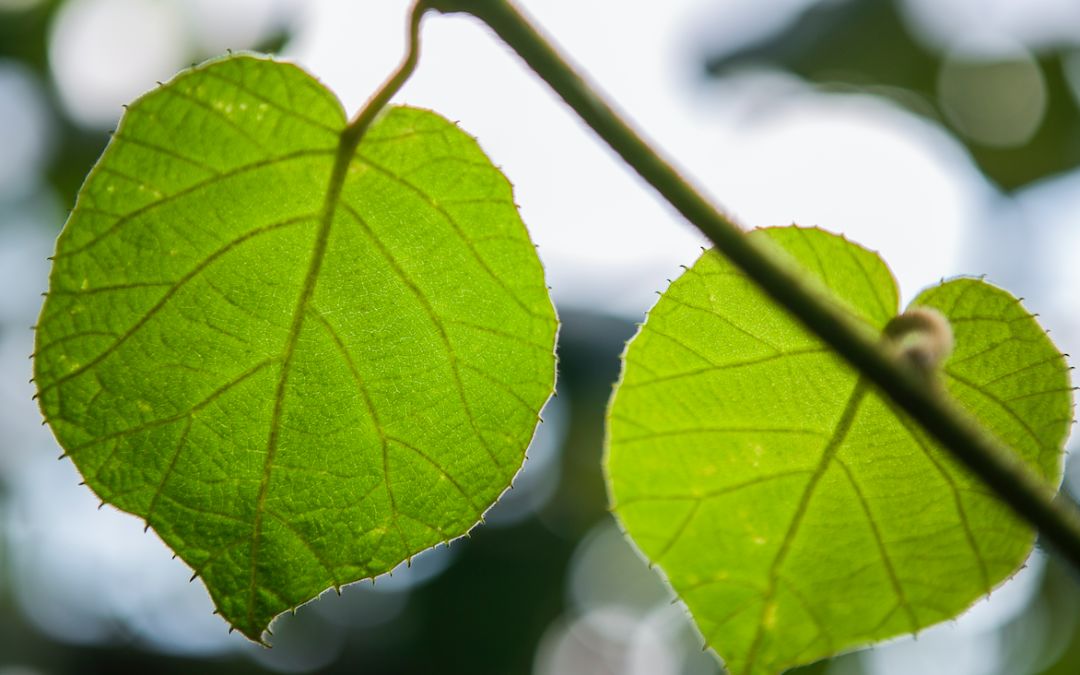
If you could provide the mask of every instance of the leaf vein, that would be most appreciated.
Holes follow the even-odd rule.
[[[375,162],[363,155],[357,154],[356,159],[397,183],[415,193],[433,209],[439,213],[451,227],[474,259],[487,274],[523,312],[534,318],[544,318],[542,314],[531,308],[513,291],[502,277],[493,270],[485,259],[481,256],[474,243],[465,233],[460,224],[433,198],[413,183]]]
[[[774,600],[779,578],[779,571],[788,554],[802,522],[808,510],[809,504],[817,486],[830,465],[852,425],[857,411],[867,391],[867,385],[860,377],[856,382],[852,392],[833,432],[823,450],[821,459],[807,483],[785,535],[769,569],[767,577],[767,587],[761,614],[751,643],[747,652],[745,672],[752,673],[754,664],[757,658],[766,626],[766,617]]]
[[[119,218],[116,222],[84,244],[57,254],[53,260],[65,259],[75,256],[94,246],[134,219],[155,209],[194,193],[204,188],[214,186],[227,179],[252,171],[297,159],[333,154],[333,149],[320,149],[316,150],[302,150],[249,163],[219,174],[206,180],[195,183],[172,194],[163,196],[128,213],[118,216],[90,207],[77,206],[75,211],[84,210]]]
[[[453,348],[446,329],[431,303],[419,287],[405,272],[396,259],[384,245],[364,219],[351,206],[343,204],[345,209],[374,244],[405,286],[410,290],[428,316],[440,337],[445,349],[459,398],[471,426],[477,439],[497,468],[502,465],[481,433],[465,392],[459,368],[458,357]]]
[[[310,215],[296,217],[254,229],[235,239],[228,242],[205,258],[171,286],[161,299],[141,316],[138,321],[122,334],[108,347],[92,359],[69,373],[41,386],[40,391],[43,395],[47,392],[80,375],[97,365],[120,347],[163,309],[179,290],[205,270],[208,266],[240,245],[261,235],[298,224],[311,219]]]
[[[837,457],[834,461],[842,469],[857,497],[862,511],[865,516],[876,544],[884,568],[899,602],[908,616],[910,628],[913,632],[918,629],[919,623],[909,602],[898,577],[882,536],[864,493],[856,480],[851,470],[843,460]]]

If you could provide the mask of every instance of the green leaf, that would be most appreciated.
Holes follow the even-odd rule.
[[[943,621],[959,613],[1017,570],[1032,548],[1033,534],[999,500],[850,368],[771,301],[725,259],[710,250],[668,288],[626,350],[622,380],[610,405],[606,470],[616,515],[647,559],[660,567],[693,615],[708,645],[716,650],[734,675],[772,673]],[[1062,447],[1072,417],[1069,375],[1063,358],[1031,316],[1009,294],[977,279],[955,279],[923,292],[912,305],[935,308],[951,322],[956,346],[940,372],[944,388],[1049,482],[1057,486],[1062,476]],[[898,295],[890,271],[875,254],[821,230],[790,227],[755,231],[750,236],[804,268],[808,280],[831,294],[859,324],[879,333],[897,312]]]
[[[104,501],[143,518],[205,583],[221,615],[252,640],[259,640],[272,618],[332,587],[382,574],[421,550],[465,534],[512,481],[553,385],[556,321],[537,256],[517,213],[509,184],[469,136],[433,112],[401,107],[389,108],[368,130],[334,194],[331,175],[345,118],[337,98],[299,68],[249,56],[219,59],[189,71],[133,103],[84,187],[61,236],[37,333],[35,375],[44,416],[90,486]]]

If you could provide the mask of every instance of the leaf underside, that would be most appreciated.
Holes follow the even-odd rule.
[[[909,419],[769,299],[727,261],[710,250],[668,288],[625,353],[622,379],[609,409],[606,468],[615,514],[646,558],[660,567],[693,616],[708,646],[714,648],[734,675],[773,673],[952,618],[1017,570],[1033,547],[1033,533]],[[961,278],[927,289],[911,305],[937,308],[954,328],[955,348],[939,375],[947,391],[1052,485],[1060,484],[1063,447],[1072,417],[1072,395],[1066,362],[1033,318],[1007,293],[980,280]],[[791,227],[760,230],[749,235],[786,257],[868,329],[879,333],[897,312],[898,296],[892,275],[877,255],[821,230]]]
[[[468,135],[431,111],[392,107],[373,123],[348,166],[338,199],[328,188],[345,116],[335,96],[297,67],[245,55],[216,60],[184,73],[132,104],[84,187],[60,237],[36,337],[35,374],[43,413],[88,484],[104,501],[143,518],[205,583],[220,613],[232,626],[258,642],[273,617],[331,587],[384,573],[415,553],[465,534],[512,481],[553,385],[556,322],[539,260],[517,213],[509,184]]]

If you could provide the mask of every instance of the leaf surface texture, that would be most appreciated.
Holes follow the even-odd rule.
[[[665,291],[625,353],[622,379],[610,406],[606,469],[616,516],[648,560],[659,566],[694,616],[708,646],[714,648],[734,675],[774,673],[863,645],[918,630],[957,615],[1017,570],[1031,550],[1034,535],[993,494],[926,436],[924,432],[717,253],[707,252]],[[923,291],[911,304],[937,309],[951,323],[956,345],[939,374],[942,387],[1050,483],[1058,486],[1062,473],[1062,447],[1072,419],[1072,395],[1066,362],[1037,323],[1010,294],[980,280],[960,278]],[[879,334],[899,310],[892,274],[876,254],[821,230],[790,227],[754,231],[750,236],[805,272],[808,280],[867,330]]]
[[[204,581],[223,618],[250,638],[259,641],[272,618],[332,587],[384,573],[415,553],[465,534],[511,482],[553,386],[556,321],[538,258],[516,211],[510,185],[472,138],[430,111],[393,106],[376,119],[345,168],[339,191],[329,186],[345,118],[337,98],[296,66],[236,55],[189,70],[133,103],[85,184],[60,238],[37,334],[35,374],[43,413],[88,484],[104,501],[143,518]]]

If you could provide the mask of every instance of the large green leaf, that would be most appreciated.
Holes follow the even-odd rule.
[[[313,78],[294,66],[242,55],[218,60],[184,73],[133,103],[87,182],[58,242],[48,295],[38,327],[35,372],[43,413],[88,484],[104,501],[143,518],[203,580],[222,616],[250,638],[258,641],[272,618],[327,588],[384,573],[415,553],[466,533],[511,482],[553,385],[556,322],[538,258],[513,204],[510,185],[468,135],[430,111],[392,107],[372,125],[348,165],[339,199],[328,188],[345,119],[339,101]]]
[[[627,350],[622,379],[610,407],[607,472],[616,515],[647,559],[659,566],[691,611],[705,639],[735,675],[775,672],[952,618],[1019,568],[1033,546],[1032,532],[879,393],[771,301],[727,261],[710,250],[668,288]],[[1055,486],[1062,477],[1062,447],[1072,415],[1068,372],[1064,360],[1035,321],[1008,293],[976,279],[955,279],[923,292],[912,305],[935,308],[951,322],[956,346],[939,374],[947,391]],[[821,230],[790,227],[755,231],[751,237],[784,253],[868,329],[879,333],[897,312],[898,296],[890,271],[875,254]]]

